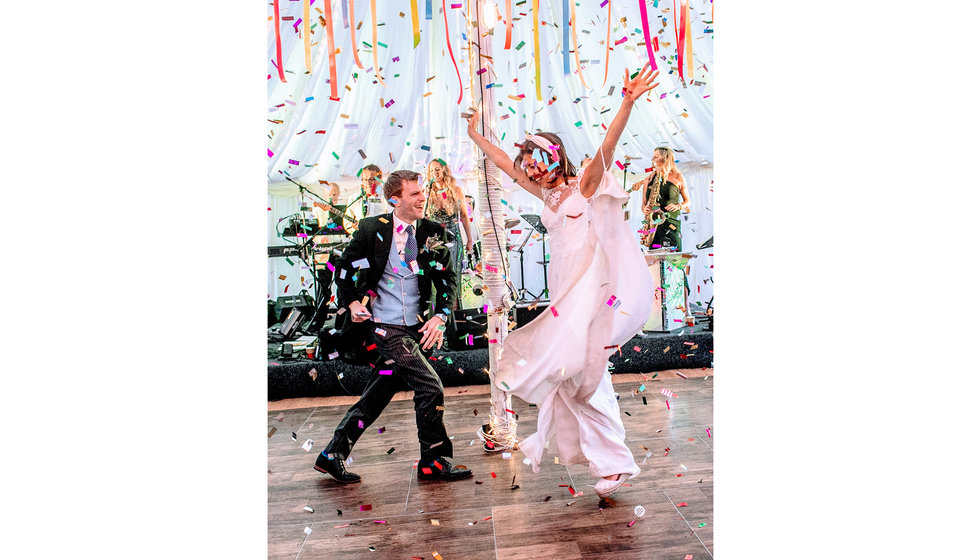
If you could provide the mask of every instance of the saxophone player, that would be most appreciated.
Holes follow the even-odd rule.
[[[647,248],[673,247],[678,251],[682,251],[679,214],[690,212],[690,199],[683,176],[676,167],[673,151],[668,147],[657,147],[652,157],[653,171],[649,176],[634,185],[634,189],[643,184],[642,209],[645,219],[644,226],[649,232],[643,236],[643,245]]]

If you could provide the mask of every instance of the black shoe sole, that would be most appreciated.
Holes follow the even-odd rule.
[[[427,475],[420,473],[417,474],[419,480],[438,480],[451,481],[467,479],[473,477],[472,472],[467,473],[469,474],[458,476],[444,476],[435,474]]]
[[[337,478],[327,471],[315,465],[313,469],[321,473],[329,475],[332,478],[339,483],[346,484],[350,484],[362,482],[360,478],[355,480],[345,481]]]

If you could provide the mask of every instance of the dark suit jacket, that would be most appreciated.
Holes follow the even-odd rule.
[[[388,260],[393,240],[394,221],[392,213],[361,219],[350,243],[339,260],[335,277],[338,295],[338,305],[345,309],[351,302],[363,300],[370,290],[376,292]],[[418,276],[420,296],[418,313],[425,321],[437,312],[447,315],[447,320],[456,304],[458,293],[450,250],[444,247],[426,250],[426,240],[433,237],[441,241],[443,229],[438,223],[425,219],[417,220],[415,236],[419,250],[417,261],[421,272]],[[343,324],[341,329],[348,345],[357,340],[363,340],[369,322],[355,323],[349,319],[350,313],[348,309],[340,318]],[[366,258],[370,268],[355,268],[353,263]],[[435,309],[430,309],[429,303],[435,287]],[[346,271],[341,279],[341,269]]]

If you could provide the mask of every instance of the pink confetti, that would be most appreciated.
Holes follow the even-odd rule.
[[[379,371],[379,375],[392,375],[392,370],[388,369],[390,370],[381,370]]]
[[[711,433],[709,428],[706,428],[706,431],[710,439],[711,436]]]
[[[559,315],[555,307],[553,306],[550,307],[552,313],[554,317],[557,317]]]

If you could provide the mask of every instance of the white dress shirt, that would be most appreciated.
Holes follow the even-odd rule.
[[[407,227],[411,224],[414,228],[417,233],[417,223],[414,221],[410,223],[402,220],[396,215],[393,212],[393,241],[396,245],[399,255],[404,259],[404,250],[408,238]]]

